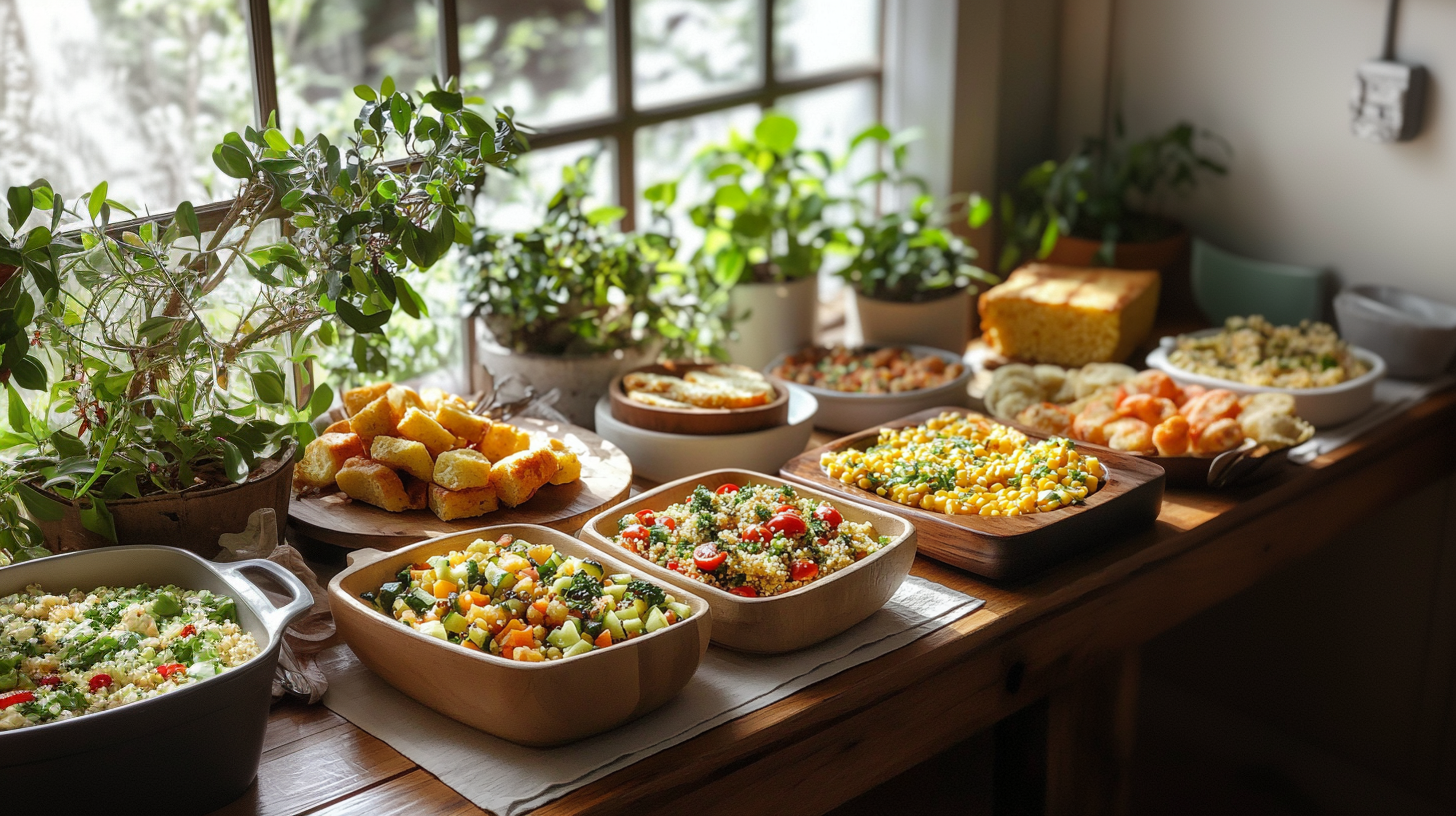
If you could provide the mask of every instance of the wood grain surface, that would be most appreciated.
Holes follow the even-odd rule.
[[[1031,704],[1096,675],[1139,645],[1321,548],[1339,533],[1409,493],[1410,487],[1444,477],[1456,452],[1456,393],[1446,392],[1412,408],[1399,418],[1304,467],[1290,467],[1266,481],[1223,491],[1169,490],[1155,525],[1114,539],[1020,583],[990,582],[931,560],[918,558],[912,573],[987,600],[987,606],[940,631],[675,747],[670,762],[642,762],[598,780],[538,810],[536,814],[648,813],[739,814],[765,812],[791,790],[795,813],[824,813]],[[223,814],[418,814],[483,812],[396,752],[321,707],[284,702],[272,714],[259,782]],[[357,659],[341,649],[330,658],[346,662]]]
[[[908,517],[916,526],[921,554],[992,579],[1005,580],[1025,577],[1081,551],[1102,544],[1147,526],[1157,517],[1163,498],[1165,477],[1161,468],[1140,457],[1108,450],[1095,453],[1109,473],[1101,487],[1080,505],[1010,517],[986,517],[975,515],[950,515],[901,504],[826,475],[819,463],[822,455],[852,448],[865,448],[875,443],[880,429],[871,429],[832,441],[790,460],[780,471],[786,478],[890,512]],[[913,426],[946,412],[977,414],[965,408],[941,407],[918,412],[883,426],[894,429]],[[1028,438],[1045,439],[1047,435],[1024,429]]]
[[[533,445],[540,445],[550,438],[560,439],[582,459],[582,477],[569,485],[544,485],[533,498],[516,508],[504,507],[480,517],[442,521],[428,509],[394,513],[351,499],[339,491],[295,499],[289,506],[289,520],[302,534],[318,541],[351,549],[366,548],[393,549],[430,538],[498,524],[539,524],[572,534],[601,509],[626,499],[630,492],[632,477],[631,462],[620,449],[588,430],[572,425],[529,418],[516,418],[509,421],[533,436]]]

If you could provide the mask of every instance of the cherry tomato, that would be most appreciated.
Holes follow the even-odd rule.
[[[773,532],[782,534],[788,538],[792,538],[803,535],[808,529],[806,524],[799,516],[791,514],[779,514],[770,519],[766,526]]]
[[[666,527],[667,529],[675,531],[676,523],[674,519],[670,517],[664,517],[657,520],[660,525]]]
[[[37,681],[37,684],[43,687],[57,687],[61,682],[61,678],[57,675],[48,675]]]
[[[804,560],[800,560],[793,563],[791,570],[791,578],[795,581],[805,581],[813,578],[819,573],[819,568],[817,564],[811,561]]]
[[[636,513],[635,515],[641,525],[645,527],[650,527],[654,525],[655,521],[655,513],[647,508]]]
[[[21,690],[3,694],[0,694],[0,711],[15,705],[34,701],[35,697],[34,693],[28,690]]]
[[[187,624],[177,635],[177,639],[188,637],[196,634],[196,630],[194,624]]]
[[[91,692],[96,692],[103,688],[110,687],[113,683],[113,679],[109,674],[103,673],[99,673],[91,678],[89,682],[89,687]]]
[[[763,543],[771,540],[772,536],[762,525],[754,524],[745,529],[741,537],[745,541]]]
[[[713,543],[708,542],[698,546],[694,551],[693,556],[694,563],[699,570],[706,572],[713,572],[726,561],[727,554],[719,551]]]
[[[775,509],[775,513],[778,514],[791,513],[797,515],[799,514],[798,508],[792,505],[784,504],[779,506]]]
[[[814,516],[832,529],[837,528],[843,521],[843,517],[835,508],[828,504],[821,504],[814,510]]]
[[[669,560],[666,565],[669,570],[677,571],[682,572],[681,567],[678,561],[674,560]]]
[[[725,495],[738,492],[739,488],[737,485],[730,483],[726,483],[722,485],[715,491],[717,495]]]
[[[634,524],[627,527],[620,533],[623,539],[640,542],[646,542],[649,538],[649,534],[647,528],[639,524]]]
[[[740,585],[729,590],[730,594],[734,594],[744,597],[758,597],[758,593],[756,589],[749,585]]]
[[[186,673],[186,667],[180,663],[173,663],[171,664],[165,664],[157,667],[157,672],[165,679],[176,673]]]

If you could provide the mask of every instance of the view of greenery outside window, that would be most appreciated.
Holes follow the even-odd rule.
[[[61,2],[0,1],[0,187],[43,179],[73,200],[99,178],[110,180],[110,197],[145,215],[166,216],[183,200],[220,201],[233,189],[209,158],[221,134],[253,125],[275,109],[283,132],[339,134],[350,130],[359,105],[351,90],[392,76],[400,90],[422,90],[446,66],[458,71],[472,108],[489,119],[494,108],[511,107],[537,149],[519,161],[520,178],[495,177],[475,219],[498,229],[519,229],[561,183],[561,168],[597,153],[591,199],[624,207],[623,228],[652,228],[641,193],[649,185],[680,173],[702,145],[725,139],[730,126],[750,131],[763,109],[781,109],[799,119],[803,146],[833,148],[879,117],[882,0],[589,0],[102,0]],[[320,358],[332,377],[403,379],[460,367],[459,259],[445,258],[415,283],[430,313],[417,321],[401,315],[390,324],[390,351],[368,362],[389,370],[360,373],[352,355]],[[631,59],[616,53],[614,31],[625,24]],[[198,209],[205,230],[220,214]],[[455,20],[455,29],[441,36],[441,20]],[[272,32],[267,42],[253,42],[254,31]]]

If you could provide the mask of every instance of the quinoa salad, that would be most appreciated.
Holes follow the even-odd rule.
[[[792,486],[749,485],[742,487],[727,483],[713,491],[699,484],[688,502],[671,505],[661,512],[646,510],[619,518],[615,544],[699,582],[745,597],[766,597],[792,591],[846,568],[891,543],[888,536],[878,536],[871,524],[846,521],[832,504],[800,496]]]
[[[1249,317],[1229,317],[1220,332],[1205,336],[1181,335],[1168,359],[1172,365],[1193,373],[1255,386],[1301,389],[1334,386],[1365,374],[1370,369],[1338,335],[1333,327],[1323,322],[1303,321],[1297,326],[1276,326],[1258,315]]]
[[[87,592],[75,590],[63,595],[50,594],[37,584],[0,599],[0,731],[61,721],[147,699],[208,679],[245,663],[261,653],[257,642],[238,625],[235,601],[226,596],[168,586],[153,589],[145,585],[126,588],[101,587]]]
[[[466,649],[524,662],[555,661],[607,648],[673,625],[691,616],[692,609],[659,586],[624,573],[608,574],[600,563],[559,552],[550,544],[534,544],[507,534],[494,541],[479,538],[463,551],[454,551],[407,566],[377,590],[362,594],[364,602],[419,632]]]

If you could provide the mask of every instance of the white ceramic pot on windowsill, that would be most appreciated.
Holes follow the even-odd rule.
[[[813,343],[815,334],[818,277],[810,277],[784,283],[740,283],[731,290],[730,301],[734,315],[748,314],[748,318],[739,320],[734,327],[738,337],[726,341],[725,346],[733,362],[759,370],[781,353],[800,349]]]
[[[846,288],[846,343],[852,346],[919,345],[942,349],[960,354],[965,352],[971,329],[972,288],[968,287],[950,296],[924,302],[914,303],[879,300],[859,295],[853,288]]]

